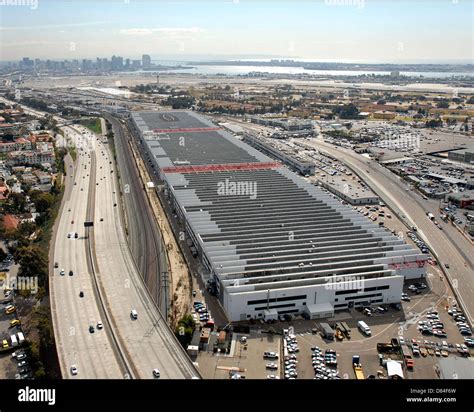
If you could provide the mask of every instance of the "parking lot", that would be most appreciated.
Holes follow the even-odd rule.
[[[31,378],[31,372],[28,363],[28,359],[25,353],[21,348],[24,338],[20,321],[17,316],[16,308],[12,313],[7,314],[6,312],[9,307],[13,305],[12,295],[5,299],[5,292],[1,290],[0,311],[0,379],[6,379],[23,378],[21,379]],[[11,326],[16,319],[18,324]]]
[[[399,337],[414,359],[414,369],[403,368],[404,377],[410,379],[438,379],[437,368],[439,359],[445,356],[467,356],[472,351],[464,346],[465,353],[461,348],[468,336],[461,335],[455,317],[448,313],[448,309],[452,312],[455,301],[449,288],[437,266],[430,266],[426,280],[407,282],[404,288],[404,300],[401,305],[401,309],[383,304],[384,311],[373,308],[370,316],[359,310],[353,309],[339,312],[331,319],[308,320],[298,317],[289,321],[279,321],[271,325],[261,324],[249,324],[250,330],[246,344],[240,343],[241,334],[233,334],[234,350],[228,355],[218,355],[208,352],[200,352],[197,362],[205,378],[229,379],[232,367],[240,377],[264,379],[271,375],[277,375],[282,379],[315,379],[315,366],[321,379],[356,379],[352,363],[353,355],[359,355],[365,379],[370,376],[383,378],[387,377],[387,370],[380,362],[377,343],[391,343],[392,338]],[[325,340],[318,331],[320,322],[326,322],[333,326],[338,322],[346,322],[351,329],[351,339],[333,340]],[[357,323],[361,320],[365,321],[373,332],[369,338],[358,330]],[[439,335],[421,333],[427,322],[432,322],[432,330],[439,330]],[[274,351],[278,353],[278,360],[263,359],[264,351]],[[383,355],[393,360],[403,360],[402,355],[397,353]],[[279,368],[270,370],[265,367],[269,363],[277,363]],[[278,333],[274,335],[261,332],[271,329]],[[412,346],[418,347],[422,351],[412,351]]]

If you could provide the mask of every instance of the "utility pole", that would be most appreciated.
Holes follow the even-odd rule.
[[[168,300],[168,273],[167,271],[163,271],[162,273],[160,285],[160,295],[161,297],[160,302],[164,300],[164,311],[165,309],[164,315],[167,323],[168,321],[168,311],[169,307]]]

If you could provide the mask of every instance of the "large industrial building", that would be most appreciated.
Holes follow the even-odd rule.
[[[194,112],[180,111],[156,112],[134,112],[131,116],[132,125],[149,151],[156,169],[166,188],[165,192],[198,252],[204,270],[202,275],[214,288],[215,293],[231,322],[255,318],[264,318],[268,315],[306,313],[313,318],[331,316],[335,310],[366,304],[399,302],[404,278],[424,277],[426,256],[408,246],[405,242],[340,202],[328,193],[306,181],[286,168]]]

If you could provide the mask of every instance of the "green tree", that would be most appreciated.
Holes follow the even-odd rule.
[[[52,194],[48,193],[42,193],[33,200],[36,210],[38,213],[42,213],[49,212],[50,208],[54,205],[55,199],[55,198]]]
[[[449,101],[444,99],[440,100],[436,105],[438,108],[442,108],[446,109],[449,108]]]
[[[38,246],[34,245],[22,246],[17,248],[15,252],[15,260],[19,263],[20,267],[18,271],[18,276],[22,276],[33,277],[38,276],[38,280],[40,284],[45,284],[48,273],[47,258],[42,250],[40,250]]]
[[[182,317],[179,321],[176,330],[176,336],[184,348],[191,342],[195,326],[194,318],[189,314]]]
[[[19,193],[13,192],[14,193],[10,193],[8,204],[6,206],[9,211],[13,213],[22,213],[25,211],[26,203],[26,197],[23,193]]]

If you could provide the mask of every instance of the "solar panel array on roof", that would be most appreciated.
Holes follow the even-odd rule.
[[[132,113],[132,118],[168,189],[167,193],[197,249],[203,266],[203,276],[215,283],[215,291],[232,321],[261,315],[263,310],[275,308],[281,313],[302,311],[306,305],[328,302],[342,308],[369,301],[377,303],[399,301],[404,276],[418,277],[424,273],[425,256],[408,246],[405,242],[338,201],[330,194],[308,182],[223,130],[216,130],[216,125],[194,112]],[[343,298],[326,286],[335,279],[344,279],[349,292]],[[363,279],[364,286],[352,287],[347,280],[348,276]],[[271,292],[279,296],[270,299]]]

